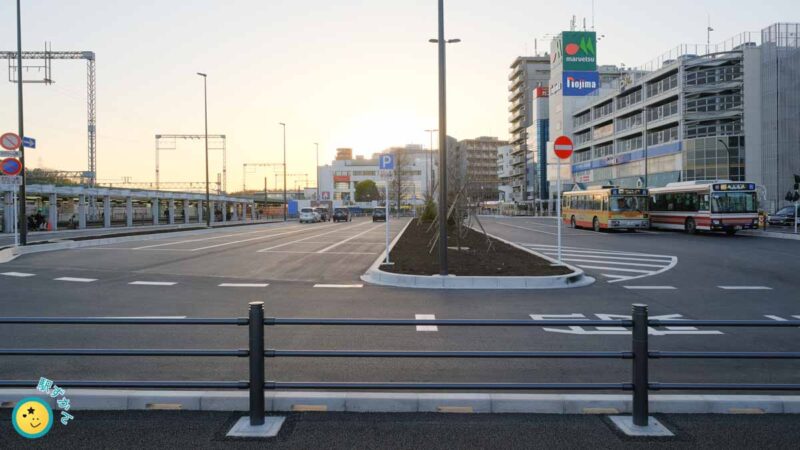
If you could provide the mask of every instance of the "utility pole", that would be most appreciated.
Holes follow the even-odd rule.
[[[215,213],[211,210],[210,199],[209,176],[209,161],[208,138],[208,125],[207,102],[207,74],[198,72],[197,74],[203,78],[204,84],[204,103],[205,125],[205,170],[206,192],[206,223],[207,227],[211,227],[211,214]]]
[[[268,195],[267,182],[267,178],[265,175],[264,180],[264,205],[265,211],[268,210]]]
[[[287,198],[286,175],[287,171],[286,164],[286,124],[281,122],[280,124],[283,128],[283,210],[284,222],[287,221],[288,203]]]
[[[22,142],[19,148],[20,154],[19,160],[22,168],[20,172],[21,176],[21,184],[19,187],[18,221],[19,245],[23,246],[27,245],[27,228],[26,205],[26,174],[24,134],[23,95],[22,49],[21,38],[21,11],[20,0],[17,0],[16,4],[17,8],[17,71],[18,93],[18,130],[19,138]]]
[[[316,194],[318,203],[321,199],[320,183],[319,174],[319,144],[315,141],[316,153],[316,190]]]

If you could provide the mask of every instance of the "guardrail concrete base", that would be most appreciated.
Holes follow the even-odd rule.
[[[240,418],[226,435],[228,437],[259,438],[267,438],[277,436],[285,420],[285,417],[279,416],[266,416],[264,425],[254,426],[250,424],[250,418],[246,416]]]
[[[628,436],[643,437],[670,437],[675,435],[656,419],[652,417],[648,417],[648,426],[638,426],[634,424],[632,416],[610,416],[609,418],[617,428]]]

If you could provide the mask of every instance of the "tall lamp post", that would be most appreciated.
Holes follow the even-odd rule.
[[[430,196],[433,196],[434,184],[433,154],[433,134],[439,130],[433,129],[424,130],[429,133],[430,139],[429,166],[429,170],[427,175],[429,178],[429,183],[428,192]]]
[[[208,125],[207,102],[207,74],[198,72],[197,75],[203,77],[204,87],[204,105],[205,127],[205,132],[204,136],[205,142],[205,173],[206,195],[206,223],[207,227],[211,227],[211,214],[215,213],[211,211],[209,181],[209,163],[208,140]]]
[[[320,182],[319,173],[319,145],[316,141],[314,144],[316,148],[316,193],[317,201],[321,200]]]
[[[278,124],[283,127],[283,210],[284,222],[287,221],[287,214],[288,204],[287,197],[286,176],[287,172],[286,167],[286,124],[282,122]]]
[[[438,39],[430,39],[429,42],[438,44],[438,75],[439,97],[439,152],[440,170],[438,215],[439,223],[439,257],[440,275],[444,276],[448,275],[447,246],[447,192],[446,127],[446,57],[445,44],[458,43],[460,39],[444,40],[444,11],[443,0],[438,0]]]
[[[16,4],[17,8],[17,72],[18,94],[18,128],[19,138],[23,141],[19,148],[20,154],[19,160],[22,168],[20,172],[21,176],[21,185],[19,186],[18,221],[19,245],[24,246],[27,244],[26,192],[26,175],[24,135],[23,98],[23,85],[21,33],[21,13],[20,0],[17,0]]]

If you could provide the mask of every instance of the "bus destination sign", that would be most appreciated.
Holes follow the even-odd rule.
[[[713,191],[753,191],[756,187],[754,183],[723,183],[721,184],[713,184]]]
[[[627,195],[640,196],[644,196],[648,195],[647,189],[637,189],[617,188],[613,188],[611,194],[614,195]]]

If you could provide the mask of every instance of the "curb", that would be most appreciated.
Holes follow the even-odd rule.
[[[273,392],[265,392],[265,407],[267,411],[308,411],[413,413],[418,412],[515,413],[566,414],[632,414],[632,399],[631,395],[575,394],[520,394],[406,393],[324,392]],[[68,389],[68,396],[73,410],[143,410],[174,409],[198,411],[247,411],[249,406],[248,392],[242,391],[171,391]],[[800,414],[800,396],[762,395],[650,395],[649,413],[682,414]],[[41,398],[56,408],[54,399],[35,389],[0,389],[0,408],[12,408],[20,399],[31,396]]]
[[[410,288],[441,289],[558,289],[584,287],[594,283],[595,279],[586,275],[582,269],[568,264],[561,264],[573,271],[569,274],[550,276],[460,276],[450,275],[445,277],[438,275],[427,276],[390,273],[380,269],[381,263],[385,260],[386,252],[384,250],[360,279],[371,284],[387,286]],[[539,257],[554,264],[559,264],[556,260],[547,256],[487,233],[491,237],[506,244]],[[389,253],[412,222],[410,220],[399,234],[394,238],[389,247]]]
[[[173,230],[165,231],[154,230],[149,233],[145,232],[137,234],[124,236],[104,238],[100,237],[93,239],[82,239],[85,237],[76,237],[75,240],[59,240],[55,242],[38,244],[21,247],[11,247],[0,250],[0,264],[9,262],[22,255],[50,251],[66,250],[136,241],[147,241],[174,237],[178,232],[182,236],[191,236],[207,234],[212,232],[216,229],[221,228],[278,223],[284,222],[257,222],[240,224],[224,225],[208,228],[201,228],[193,227],[189,229],[185,229],[177,228]]]
[[[800,240],[800,236],[792,233],[780,233],[760,230],[758,231],[752,231],[740,232],[741,235],[746,236],[768,238],[790,240]]]

